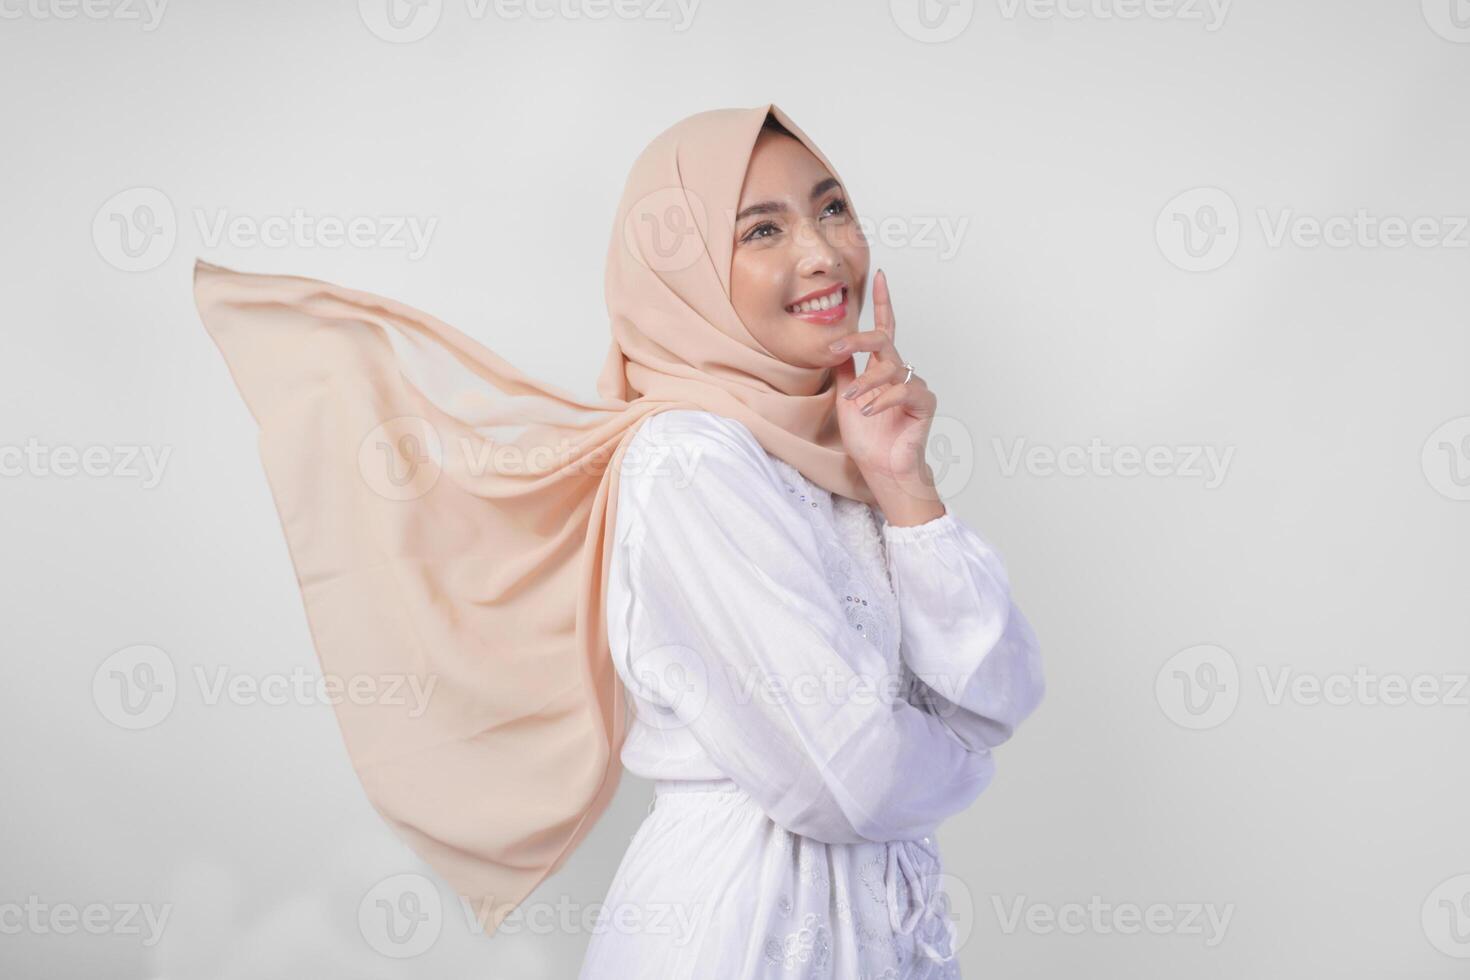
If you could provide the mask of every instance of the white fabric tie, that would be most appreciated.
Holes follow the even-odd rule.
[[[940,887],[940,875],[934,870],[938,865],[930,861],[930,871],[917,868],[911,849],[920,846],[913,841],[892,841],[887,843],[887,869],[885,877],[890,924],[895,933],[913,936],[917,947],[929,959],[940,964],[955,959],[955,930],[953,921],[948,916],[948,901]],[[905,883],[909,900],[906,907],[900,903],[896,888],[901,877]],[[936,931],[942,932],[945,937],[943,952],[931,944],[927,937],[935,935]]]

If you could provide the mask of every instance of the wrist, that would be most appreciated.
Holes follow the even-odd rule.
[[[921,469],[905,474],[865,474],[865,478],[887,523],[893,526],[909,526],[926,523],[946,514],[947,510],[935,487],[931,470],[926,463]]]

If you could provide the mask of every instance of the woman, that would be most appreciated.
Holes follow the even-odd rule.
[[[991,754],[1043,695],[1034,635],[1015,607],[1000,558],[936,499],[922,453],[936,398],[894,349],[894,319],[881,272],[874,285],[876,331],[857,332],[869,256],[836,169],[778,107],[699,112],[658,135],[633,164],[615,222],[604,280],[613,336],[594,400],[581,399],[524,374],[450,325],[389,298],[301,277],[248,274],[196,263],[195,301],[262,431],[260,447],[324,673],[368,694],[333,703],[349,754],[372,804],[492,930],[571,854],[612,799],[622,765],[657,781],[656,805],[625,856],[585,962],[583,977],[958,976],[939,895],[933,828],[972,801],[992,777]],[[669,913],[687,929],[654,928]],[[859,378],[851,353],[870,354]]]
[[[787,363],[833,373],[834,406],[843,444],[877,498],[876,507],[827,491],[773,455],[740,422],[695,409],[663,412],[642,425],[628,449],[641,465],[623,473],[606,616],[614,663],[638,710],[621,756],[627,770],[655,781],[656,801],[618,869],[580,977],[959,977],[932,828],[973,801],[994,772],[990,753],[1037,704],[1044,690],[1034,634],[1010,599],[1007,575],[996,553],[922,488],[933,486],[922,453],[936,398],[895,351],[893,312],[881,271],[874,282],[876,331],[856,333],[869,256],[846,192],[822,162],[776,120],[769,117],[752,151],[740,198],[730,276],[732,305],[761,346]],[[854,381],[853,350],[871,352],[865,372]]]

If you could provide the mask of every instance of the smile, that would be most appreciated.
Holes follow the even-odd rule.
[[[848,291],[846,284],[840,284],[815,296],[785,307],[788,313],[810,322],[823,323],[837,322],[846,316]]]

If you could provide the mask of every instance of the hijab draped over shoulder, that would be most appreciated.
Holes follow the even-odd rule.
[[[603,601],[624,450],[641,422],[660,410],[695,407],[741,421],[767,450],[831,492],[869,502],[874,499],[840,441],[830,372],[781,362],[746,331],[730,300],[734,218],[753,145],[769,114],[791,131],[837,177],[835,168],[782,110],[766,105],[698,112],[659,134],[636,159],[625,185],[607,252],[604,287],[612,335],[594,398],[581,398],[526,375],[471,337],[432,316],[385,297],[304,277],[238,272],[199,260],[193,273],[196,306],[258,426],[261,458],[284,531],[322,673],[343,685],[334,707],[352,764],[375,810],[464,898],[474,903],[488,932],[564,862],[604,811],[618,785],[628,709],[607,648]]]

